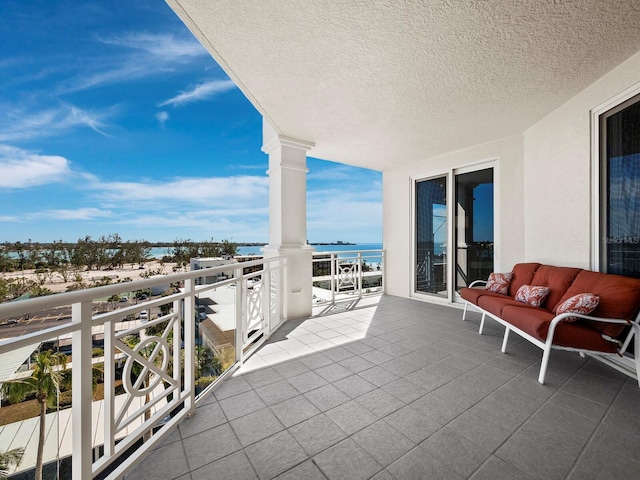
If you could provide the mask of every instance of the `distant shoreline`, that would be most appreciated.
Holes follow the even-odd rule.
[[[156,260],[146,261],[143,268],[136,266],[123,266],[122,268],[114,269],[82,270],[77,273],[87,285],[105,278],[110,278],[115,283],[144,279],[148,272],[152,272],[156,275],[168,275],[174,273],[174,269],[179,270],[179,266],[175,263],[164,263]],[[55,277],[43,283],[42,287],[49,289],[53,293],[59,293],[66,292],[68,287],[76,283],[75,277],[65,282],[59,274]],[[21,271],[0,273],[0,278],[11,280],[22,278],[34,281],[38,281],[38,276],[34,269]]]
[[[7,250],[7,246],[16,244],[17,243],[21,243],[24,245],[38,244],[41,249],[53,248],[56,244],[49,242],[37,242],[5,241],[0,244],[0,250]],[[312,245],[335,246],[349,245],[350,246],[362,244],[376,244],[381,242],[369,242],[359,243],[336,241],[338,242],[311,242],[307,244]],[[152,248],[171,248],[175,246],[174,242],[145,242]],[[246,247],[265,246],[270,242],[266,241],[267,242],[241,242],[235,243],[239,247]],[[62,242],[65,244],[75,245],[79,242]],[[194,241],[189,243],[197,244],[201,242]]]
[[[83,269],[77,272],[81,276],[82,280],[88,284],[94,281],[109,277],[116,282],[130,280],[138,280],[145,277],[150,270],[155,274],[168,275],[175,272],[181,270],[181,266],[174,262],[163,262],[159,257],[154,257],[144,262],[142,269],[139,265],[124,265],[120,268],[110,269],[87,270]],[[60,293],[68,290],[66,288],[75,283],[75,278],[65,282],[59,274],[45,282],[42,286],[49,289],[54,293]],[[25,278],[30,280],[37,281],[39,277],[34,269],[27,269],[23,271],[0,272],[0,278],[11,280],[19,278]],[[326,243],[312,243],[308,245],[321,246],[352,247],[360,245],[374,246],[373,250],[382,249],[382,243],[359,244],[353,243],[338,243],[328,242]],[[264,243],[257,243],[255,244],[238,244],[239,247],[265,247]],[[247,255],[240,252],[238,252],[238,256]],[[367,261],[378,261],[368,258]],[[352,249],[346,249],[345,252],[347,252]],[[158,249],[164,247],[153,247]]]
[[[337,241],[338,242],[309,242],[310,245],[353,245],[373,243],[380,243],[378,242],[362,242],[358,243]],[[233,242],[238,246],[259,246],[269,244],[268,240],[263,242]],[[169,247],[174,246],[174,242],[148,242],[157,247]],[[200,243],[196,241],[191,242],[192,243]]]

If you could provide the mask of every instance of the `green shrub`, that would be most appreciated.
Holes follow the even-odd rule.
[[[64,391],[60,392],[59,399],[59,403],[60,409],[66,408],[72,406],[72,390],[71,389]]]

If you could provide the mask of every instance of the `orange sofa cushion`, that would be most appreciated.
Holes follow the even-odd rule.
[[[541,306],[553,312],[581,270],[580,268],[561,267],[546,265],[541,265],[536,271],[532,281],[530,285],[537,286],[545,286],[549,287],[549,294]]]
[[[577,294],[584,293],[591,293],[600,297],[600,303],[590,315],[597,317],[634,320],[640,308],[640,280],[623,276],[583,270],[578,275],[561,300],[562,302]],[[601,332],[612,337],[617,337],[625,330],[626,326],[621,324],[607,324],[599,322],[589,322]]]
[[[521,286],[527,284],[531,284],[533,278],[537,270],[541,265],[540,263],[521,263],[514,265],[512,272],[513,276],[509,288],[509,296],[513,298]]]

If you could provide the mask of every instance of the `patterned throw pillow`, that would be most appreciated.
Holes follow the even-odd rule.
[[[556,315],[559,315],[563,313],[578,313],[587,315],[593,311],[598,306],[600,298],[592,293],[582,293],[571,297],[560,304],[556,309]],[[564,321],[572,322],[580,319],[580,317],[568,317]]]
[[[539,307],[545,300],[549,293],[549,287],[542,286],[522,285],[518,290],[515,297],[515,300],[520,302],[527,303],[532,306]]]
[[[485,289],[500,294],[507,295],[510,283],[513,277],[511,273],[490,273]]]

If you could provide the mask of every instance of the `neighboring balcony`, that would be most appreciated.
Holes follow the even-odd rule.
[[[18,380],[30,375],[29,365],[36,351],[49,349],[66,353],[70,382],[60,386],[57,408],[46,415],[46,437],[44,445],[45,477],[76,478],[118,478],[194,411],[197,404],[239,367],[285,322],[287,258],[278,257],[245,262],[28,300],[0,304],[0,324],[12,318],[36,322],[53,310],[60,321],[53,327],[0,342],[0,363],[4,380]],[[340,301],[347,301],[352,309],[369,297],[383,293],[383,251],[351,252],[318,254],[317,261],[329,271],[316,280],[314,307],[326,309]],[[9,423],[5,421],[14,406],[0,408],[0,452],[20,447],[25,449],[22,463],[11,473],[28,472],[36,463],[39,421],[36,417]],[[140,300],[118,303],[118,297]]]

